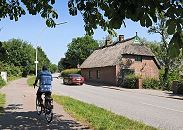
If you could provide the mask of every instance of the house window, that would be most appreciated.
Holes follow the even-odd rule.
[[[142,56],[138,55],[135,57],[135,61],[139,61],[142,62]]]
[[[93,78],[91,76],[91,70],[89,70],[89,79]]]
[[[100,70],[97,70],[96,75],[97,75],[97,79],[100,79]]]

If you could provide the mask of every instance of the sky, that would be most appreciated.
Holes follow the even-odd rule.
[[[54,64],[58,64],[59,60],[64,57],[65,52],[66,53],[67,49],[67,45],[71,42],[73,38],[81,37],[85,35],[84,24],[83,20],[79,12],[77,16],[73,16],[69,15],[68,7],[67,6],[67,1],[69,0],[60,0],[55,3],[54,7],[58,13],[59,17],[56,21],[58,23],[63,22],[67,22],[68,23],[64,24],[61,25],[55,27],[57,28],[50,28],[46,27],[45,20],[41,18],[39,14],[35,16],[30,15],[28,14],[24,16],[21,17],[17,22],[9,20],[8,18],[2,19],[0,22],[0,28],[3,28],[0,32],[0,41],[7,41],[13,38],[20,39],[24,41],[26,41],[33,45],[35,48],[37,44],[39,46],[44,50],[50,61]],[[130,20],[125,20],[126,24],[126,28],[122,26],[120,29],[116,30],[116,31],[118,35],[123,34],[125,38],[129,38],[135,36],[136,32],[137,32],[139,37],[145,38],[150,41],[160,41],[160,36],[157,34],[148,34],[148,29],[144,27],[141,27],[139,23],[138,22],[134,22]],[[98,28],[98,29],[93,32],[95,32],[93,36],[94,40],[104,40],[108,33],[103,31],[102,29]],[[39,61],[39,56],[38,59]]]

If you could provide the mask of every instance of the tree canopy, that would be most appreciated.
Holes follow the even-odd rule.
[[[171,40],[170,43],[175,51],[173,51],[179,53],[178,49],[183,48],[183,32],[182,34],[183,26],[183,4],[182,0],[142,0],[125,0],[121,1],[115,0],[85,0],[87,1],[81,0],[70,0],[68,3],[69,10],[71,15],[76,15],[78,10],[79,11],[80,11],[83,17],[85,24],[85,29],[89,35],[94,33],[93,29],[96,29],[99,25],[104,31],[107,30],[110,34],[114,34],[114,30],[112,29],[117,29],[121,28],[122,25],[126,26],[125,21],[125,19],[130,19],[135,22],[140,22],[141,26],[146,27],[148,28],[158,21],[158,14],[159,14],[163,13],[166,17],[165,25],[167,29],[167,33],[170,35],[173,35]]]
[[[53,4],[55,3],[55,0],[1,0],[0,3],[0,20],[4,18],[9,17],[11,21],[12,20],[18,21],[18,20],[21,16],[26,14],[26,12],[27,12],[32,15],[40,14],[42,18],[46,19],[46,25],[49,27],[55,27],[56,24],[53,19],[57,19],[58,18],[58,14],[56,12],[53,8]]]
[[[0,50],[4,50],[2,54],[0,51],[0,70],[3,71],[7,71],[9,76],[11,73],[16,74],[16,73],[17,72],[21,73],[21,71],[27,71],[31,73],[34,73],[35,71],[35,62],[34,64],[35,58],[35,49],[32,45],[27,42],[23,41],[19,39],[12,39],[8,41],[6,41],[0,44]],[[40,71],[43,65],[46,65],[52,70],[50,71],[54,72],[58,69],[56,69],[56,65],[51,64],[50,61],[45,53],[40,46],[39,48],[38,46],[38,62],[39,60],[38,67],[38,68]],[[15,72],[11,72],[14,71],[15,71]]]
[[[34,64],[35,50],[32,46],[32,45],[19,39],[12,39],[6,42],[3,42],[3,46],[6,50],[6,53],[4,54],[4,58],[2,59],[5,63],[12,64],[16,66],[25,66]]]
[[[61,59],[61,61],[59,62],[66,64],[61,66],[65,67],[63,66],[68,65],[71,67],[72,67],[76,68],[78,64],[81,65],[86,58],[95,50],[98,48],[98,44],[96,40],[95,40],[90,36],[87,35],[83,37],[74,38],[71,43],[68,44],[68,49],[65,55],[65,59]]]
[[[140,22],[141,26],[146,27],[150,27],[153,22],[157,22],[157,13],[162,13],[163,11],[167,18],[165,22],[167,29],[168,34],[173,35],[171,42],[173,47],[178,49],[183,48],[183,36],[182,32],[183,28],[183,1],[181,0],[124,0],[118,1],[120,0],[68,0],[68,9],[71,15],[77,15],[77,12],[80,12],[82,14],[85,25],[84,25],[86,32],[90,35],[94,33],[94,28],[101,27],[104,31],[108,31],[110,34],[114,34],[114,29],[119,29],[122,25],[126,26],[125,23],[125,19],[130,19],[135,22]],[[8,17],[12,20],[17,21],[19,17],[26,14],[26,12],[33,15],[40,14],[42,18],[46,19],[46,23],[48,27],[55,27],[56,25],[54,20],[58,18],[58,13],[54,10],[53,5],[55,4],[55,0],[7,0],[1,0],[0,7],[0,19]]]

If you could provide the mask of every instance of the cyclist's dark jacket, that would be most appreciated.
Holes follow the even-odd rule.
[[[49,71],[45,70],[46,71],[42,71],[37,75],[36,79],[39,80],[39,91],[42,92],[51,92],[52,90],[52,84],[51,86],[52,77],[51,73]]]

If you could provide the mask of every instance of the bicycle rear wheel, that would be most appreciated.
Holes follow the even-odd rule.
[[[36,107],[37,113],[39,116],[42,112],[42,107],[38,99],[37,98],[36,96]]]
[[[53,113],[52,108],[51,101],[47,101],[45,109],[45,117],[48,123],[50,123],[52,121],[53,117]]]

